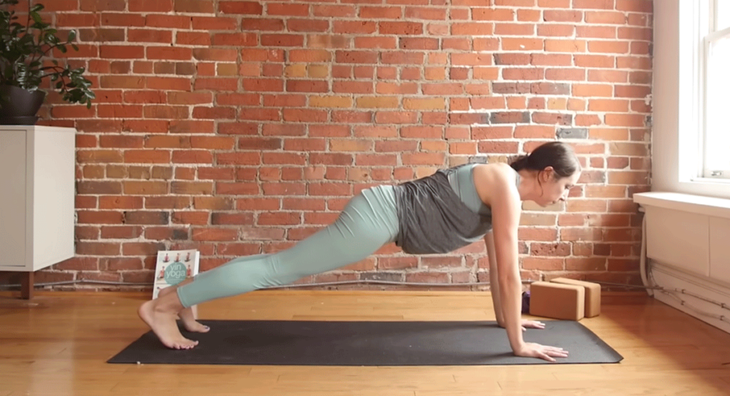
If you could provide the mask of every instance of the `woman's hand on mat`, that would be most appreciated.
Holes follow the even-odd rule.
[[[527,328],[543,329],[545,328],[545,324],[541,322],[524,319],[522,319],[521,322],[521,326],[523,331],[526,331]],[[503,322],[498,322],[499,327],[505,328],[505,326]]]
[[[514,351],[515,356],[540,358],[552,362],[556,362],[555,357],[567,357],[569,352],[561,348],[543,345],[535,343],[525,343],[521,349]]]
[[[539,321],[528,320],[526,319],[522,319],[521,323],[523,331],[526,331],[527,328],[541,329],[545,329],[545,324]]]

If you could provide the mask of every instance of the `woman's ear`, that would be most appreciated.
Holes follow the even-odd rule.
[[[548,182],[549,181],[555,176],[555,172],[553,167],[551,166],[547,166],[541,173],[544,182]]]

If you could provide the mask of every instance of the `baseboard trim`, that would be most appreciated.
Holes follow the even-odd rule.
[[[730,288],[723,284],[714,282],[658,263],[650,263],[650,274],[656,286],[666,289],[666,291],[654,291],[654,297],[660,301],[724,331],[730,334]],[[725,304],[725,308],[718,305],[693,296],[689,294],[682,294],[681,290],[694,294],[721,304]],[[723,317],[724,321],[719,318]]]

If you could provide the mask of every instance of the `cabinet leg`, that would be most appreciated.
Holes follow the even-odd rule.
[[[34,285],[34,272],[24,272],[21,276],[21,298],[28,300],[32,299],[33,295]]]

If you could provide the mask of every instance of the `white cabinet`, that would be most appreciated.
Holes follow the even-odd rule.
[[[0,271],[25,272],[23,293],[26,298],[30,297],[34,272],[74,256],[75,188],[75,129],[69,128],[38,126],[0,126]]]

